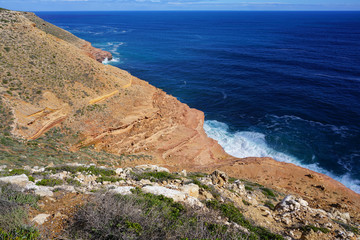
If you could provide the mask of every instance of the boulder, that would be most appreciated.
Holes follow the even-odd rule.
[[[25,174],[21,174],[21,175],[10,176],[4,177],[0,177],[0,182],[2,182],[16,185],[23,188],[27,186],[29,184],[34,183],[28,180],[30,179]]]
[[[287,195],[281,202],[276,205],[275,210],[285,212],[294,212],[302,210],[302,209],[305,210],[308,208],[308,203],[304,200],[300,198],[296,198],[295,196],[291,195]]]
[[[163,195],[166,197],[171,198],[175,201],[185,201],[186,197],[187,198],[186,194],[180,191],[166,188],[165,187],[157,186],[146,186],[142,188],[143,192],[158,195]]]
[[[146,165],[140,165],[135,167],[135,169],[147,172],[166,172],[170,173],[169,169],[162,167],[160,167],[156,165],[144,164]]]
[[[116,194],[126,195],[129,195],[133,193],[130,191],[136,187],[128,186],[110,186],[108,187],[113,187],[108,191]]]
[[[50,215],[51,214],[40,214],[36,216],[32,219],[32,222],[37,223],[35,224],[41,225],[45,222]]]
[[[52,189],[53,191],[53,187],[40,186],[36,186],[36,188],[34,188],[34,192],[35,194],[40,196],[42,197],[46,196],[50,197],[54,195]]]
[[[234,191],[242,195],[245,195],[246,193],[245,185],[239,180],[236,180],[234,183],[229,185],[229,189]]]
[[[228,182],[228,177],[225,173],[218,170],[215,170],[210,176],[213,184],[218,186],[221,187],[226,183]]]
[[[198,198],[199,194],[199,186],[195,184],[191,183],[192,184],[184,185],[179,188],[180,190],[181,191],[189,195],[190,196],[197,198]]]

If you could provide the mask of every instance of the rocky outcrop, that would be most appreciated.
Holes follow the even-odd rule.
[[[0,177],[0,182],[14,184],[24,191],[32,191],[37,194],[38,186],[52,194],[42,194],[45,206],[40,203],[46,210],[46,205],[57,205],[58,194],[68,195],[76,199],[81,195],[93,195],[93,193],[130,195],[139,191],[156,195],[162,195],[175,201],[205,212],[211,211],[206,206],[207,201],[215,201],[233,204],[242,211],[246,218],[265,228],[282,235],[287,239],[355,239],[360,236],[356,225],[348,212],[330,211],[310,207],[307,201],[298,196],[290,195],[284,196],[284,193],[272,190],[258,184],[237,179],[231,179],[224,173],[217,170],[210,174],[190,174],[187,178],[179,173],[171,172],[166,168],[155,165],[145,165],[124,168],[110,169],[93,165],[77,165],[55,166],[44,168],[26,167],[27,174]],[[50,226],[57,219],[68,219],[66,207],[62,212],[58,209],[39,212],[35,211],[32,216],[33,223],[40,225],[46,224]],[[38,185],[44,183],[44,179],[50,180],[54,179],[63,180],[52,187]],[[14,174],[11,169],[2,169],[0,175]],[[223,224],[228,225],[233,224],[227,219],[218,219]],[[245,227],[237,226],[244,232],[249,232]],[[35,182],[29,182],[29,175]],[[213,181],[219,178],[223,181]],[[80,197],[85,200],[88,197]],[[78,200],[73,203],[78,204]]]

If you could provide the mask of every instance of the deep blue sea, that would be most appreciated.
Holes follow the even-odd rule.
[[[331,176],[360,194],[360,12],[37,12],[40,17],[89,41],[95,46],[111,52],[115,59],[104,63],[120,67],[162,89],[192,107],[204,111],[206,116],[205,129],[208,135],[217,140],[229,154],[237,157],[258,156],[270,156],[277,160],[296,164]]]

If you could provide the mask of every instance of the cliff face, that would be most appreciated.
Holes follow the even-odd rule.
[[[207,137],[203,129],[204,114],[180,102],[175,98],[120,69],[99,63],[105,58],[111,59],[110,53],[94,48],[87,42],[38,18],[34,14],[9,11],[0,11],[0,94],[2,102],[10,109],[8,118],[12,119],[11,130],[12,135],[27,140],[37,139],[55,126],[72,133],[76,139],[76,144],[69,144],[69,149],[76,151],[83,147],[94,145],[97,151],[105,151],[117,154],[141,154],[152,155],[152,163],[166,166],[174,170],[186,169],[191,171],[204,170],[211,171],[218,168],[235,177],[254,180],[266,186],[283,189],[288,192],[301,195],[314,207],[318,206],[328,210],[335,207],[342,211],[349,211],[354,220],[360,220],[360,196],[331,178],[291,164],[281,163],[268,158],[235,159],[225,153],[217,142]],[[146,159],[125,163],[129,166],[150,161]]]
[[[90,145],[95,145],[97,150],[104,150],[119,154],[141,153],[154,155],[159,162],[173,164],[179,163],[194,165],[206,164],[227,156],[219,145],[213,140],[207,137],[203,129],[204,116],[202,112],[190,108],[173,97],[120,69],[110,66],[105,66],[94,59],[101,60],[107,53],[97,49],[93,49],[91,45],[69,33],[41,20],[33,14],[16,12],[2,11],[0,50],[0,76],[2,80],[1,91],[5,102],[11,107],[14,119],[12,134],[25,139],[36,139],[55,126],[66,128],[79,135],[78,144],[70,146],[73,150]]]

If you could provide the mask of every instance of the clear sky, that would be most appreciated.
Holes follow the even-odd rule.
[[[0,7],[7,8],[12,10],[33,11],[81,11],[138,10],[355,10],[360,11],[360,0],[0,0]]]

